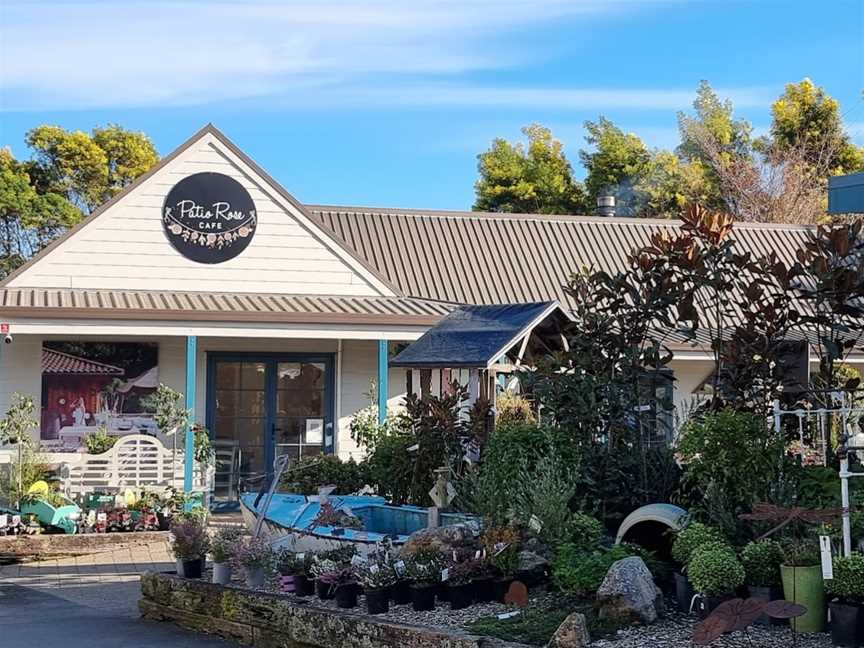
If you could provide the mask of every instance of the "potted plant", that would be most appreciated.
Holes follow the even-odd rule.
[[[319,558],[314,561],[311,568],[311,572],[315,580],[315,593],[320,600],[329,600],[334,598],[335,594],[335,586],[332,575],[339,571],[340,565],[335,561],[328,558]]]
[[[399,605],[406,605],[411,603],[411,582],[408,577],[407,570],[407,566],[404,560],[398,558],[391,563],[398,580],[391,588],[391,598],[394,604]]]
[[[780,575],[780,566],[784,558],[782,546],[774,540],[763,540],[748,543],[742,550],[740,559],[745,571],[745,581],[747,586],[749,597],[768,602],[783,598]],[[769,616],[763,614],[754,622],[761,625],[768,625],[772,622]]]
[[[390,589],[397,579],[396,573],[391,566],[385,563],[368,562],[356,565],[354,569],[357,580],[363,587],[366,601],[367,611],[370,615],[381,614],[389,612],[389,605]]]
[[[206,557],[210,542],[203,519],[189,516],[175,521],[171,527],[171,548],[177,562],[178,575],[187,578],[201,578]]]
[[[235,565],[244,570],[245,574],[246,585],[251,588],[259,588],[264,585],[267,575],[272,572],[275,560],[275,555],[269,544],[261,538],[253,538],[236,544],[232,559]]]
[[[296,554],[294,558],[294,576],[295,594],[300,597],[310,596],[315,593],[315,587],[314,578],[312,574],[312,566],[314,565],[316,557],[314,553],[310,552],[302,552]]]
[[[716,529],[698,522],[692,522],[677,533],[671,551],[672,558],[678,564],[679,568],[674,574],[676,593],[676,600],[680,609],[685,612],[689,612],[691,607],[694,595],[694,590],[687,573],[687,567],[693,551],[709,542],[723,542],[722,534]]]
[[[353,569],[349,566],[341,565],[334,571],[325,573],[318,577],[318,582],[323,582],[333,592],[338,608],[348,609],[356,607],[358,595],[358,587],[356,578]]]
[[[812,540],[800,539],[788,542],[784,547],[784,559],[781,568],[781,574],[785,599],[803,606],[807,609],[806,614],[790,620],[793,630],[802,633],[823,631],[825,622],[825,594],[818,545]]]
[[[450,605],[452,610],[457,610],[466,608],[470,606],[473,600],[473,581],[478,572],[479,561],[473,559],[470,559],[459,562],[455,562],[450,564],[446,571],[447,576],[446,580],[449,591],[449,597]]]
[[[689,559],[688,570],[689,578],[695,590],[700,594],[699,607],[700,616],[705,618],[721,603],[735,597],[735,590],[745,583],[745,571],[730,546],[717,542],[712,542],[693,552]]]
[[[483,532],[481,540],[489,563],[495,572],[492,583],[492,596],[495,601],[503,602],[520,564],[519,554],[521,541],[521,536],[518,530],[512,527],[492,527]]]
[[[433,610],[435,606],[435,599],[438,586],[441,581],[441,562],[428,555],[415,555],[406,562],[406,575],[410,585],[412,607],[414,611],[426,611]]]
[[[212,581],[215,583],[225,585],[229,583],[231,579],[231,559],[235,546],[242,541],[242,530],[232,527],[225,527],[218,530],[212,537],[210,551],[213,562],[213,572]]]
[[[277,553],[275,561],[276,565],[276,569],[279,575],[279,590],[283,593],[295,593],[296,555],[292,552],[283,548]]]
[[[854,647],[864,644],[864,554],[854,553],[847,557],[836,557],[833,561],[833,579],[829,580],[826,588],[832,599],[829,605],[831,620],[831,634],[834,645]]]

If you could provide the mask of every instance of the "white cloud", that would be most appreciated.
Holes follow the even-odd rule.
[[[464,81],[472,73],[505,68],[536,59],[540,55],[516,36],[518,31],[533,26],[633,10],[647,3],[636,0],[280,0],[149,2],[145,0],[72,2],[3,2],[0,18],[0,110],[108,108],[199,105],[227,101],[250,101],[280,109],[381,106],[446,106],[572,109],[678,109],[690,106],[693,89],[646,89],[491,87]],[[770,94],[763,88],[721,90],[740,107],[765,106]]]

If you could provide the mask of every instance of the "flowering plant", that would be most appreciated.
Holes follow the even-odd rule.
[[[205,556],[209,548],[210,540],[203,521],[193,518],[185,518],[175,522],[171,527],[171,548],[174,555],[178,560],[189,561],[199,559]]]
[[[358,582],[367,590],[374,590],[383,589],[391,586],[397,582],[398,578],[392,566],[384,563],[372,562],[356,564],[353,569]]]
[[[442,564],[439,560],[415,556],[406,561],[406,575],[408,580],[419,586],[440,583]]]
[[[231,557],[234,564],[248,570],[252,570],[262,568],[266,571],[271,571],[274,567],[276,556],[269,544],[260,538],[252,538],[235,544]]]
[[[448,582],[453,585],[468,585],[473,579],[479,575],[481,568],[481,561],[473,559],[470,559],[459,562],[453,562],[448,567]]]

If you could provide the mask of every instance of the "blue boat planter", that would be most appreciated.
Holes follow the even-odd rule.
[[[80,516],[80,509],[77,505],[66,499],[67,504],[56,507],[40,499],[33,499],[21,503],[20,510],[23,515],[34,515],[43,527],[48,526],[60,529],[66,534],[77,534],[77,520]]]

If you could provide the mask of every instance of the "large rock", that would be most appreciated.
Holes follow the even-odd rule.
[[[519,567],[515,575],[516,579],[523,582],[527,585],[532,586],[544,582],[547,578],[550,563],[546,558],[534,552],[522,550],[519,554]]]
[[[442,552],[449,554],[455,549],[472,549],[479,548],[479,540],[470,526],[463,524],[456,524],[441,527],[421,529],[411,534],[402,549],[404,555],[411,555],[419,545],[430,543]]]
[[[591,642],[585,617],[582,613],[574,612],[569,615],[558,628],[548,644],[548,648],[587,648]]]
[[[650,572],[642,559],[638,557],[630,557],[615,562],[610,568],[597,592],[597,602],[600,618],[611,619],[624,624],[635,623],[652,624],[664,610],[663,596],[660,590],[655,584]]]

